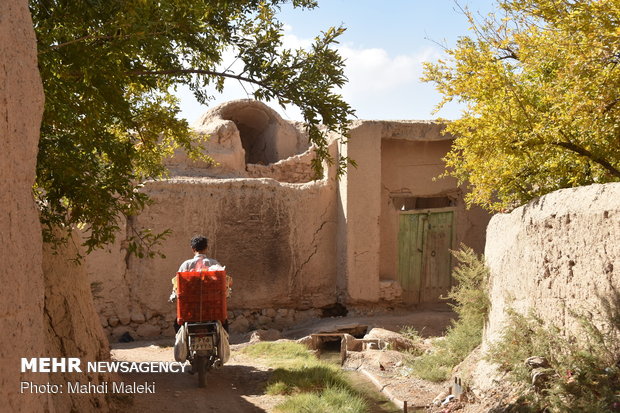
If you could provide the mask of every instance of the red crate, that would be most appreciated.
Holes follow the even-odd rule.
[[[193,271],[189,272],[177,272],[177,323],[182,324],[185,322],[201,322],[215,320],[225,321],[227,317],[226,286],[226,271]]]

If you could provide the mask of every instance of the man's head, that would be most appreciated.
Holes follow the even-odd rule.
[[[204,252],[207,248],[208,244],[208,240],[205,236],[199,235],[193,237],[190,242],[192,250],[196,252]]]

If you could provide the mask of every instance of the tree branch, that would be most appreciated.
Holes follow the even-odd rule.
[[[519,57],[518,56],[512,49],[508,48],[500,48],[500,50],[502,50],[506,52],[508,54],[501,56],[500,56],[496,59],[498,60],[513,59],[519,61]]]
[[[616,168],[608,161],[604,159],[597,156],[591,152],[586,149],[571,142],[556,142],[552,144],[572,151],[580,155],[588,158],[602,166],[614,176],[620,178],[620,171]]]
[[[620,103],[620,98],[617,98],[613,100],[613,101],[606,105],[603,111],[603,113],[607,112],[613,108],[619,101]]]
[[[223,77],[232,79],[257,85],[270,91],[275,94],[276,91],[263,82],[258,80],[240,75],[229,73],[210,70],[198,69],[170,69],[168,70],[156,70],[152,71],[144,70],[139,70],[127,72],[128,75],[143,76],[179,75],[188,74],[198,74]]]
[[[119,34],[115,35],[103,35],[91,34],[62,43],[51,45],[48,49],[38,52],[39,55],[65,47],[79,42],[91,40],[97,41],[98,40],[126,39],[136,36],[147,36],[151,37],[167,33],[166,31],[161,31],[157,32],[153,32],[149,33],[144,32],[132,33],[123,35]]]

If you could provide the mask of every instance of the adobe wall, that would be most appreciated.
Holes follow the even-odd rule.
[[[325,180],[307,184],[283,184],[270,179],[219,179],[178,177],[169,180],[148,183],[144,189],[156,202],[137,217],[131,219],[126,230],[129,235],[142,228],[150,228],[155,232],[171,229],[173,234],[158,248],[167,258],[139,259],[126,253],[124,240],[106,252],[99,252],[89,259],[91,278],[97,280],[95,300],[107,331],[116,339],[126,331],[135,336],[143,337],[172,334],[171,324],[174,318],[175,306],[167,302],[171,289],[170,280],[182,262],[192,256],[188,241],[194,234],[205,234],[209,239],[208,255],[220,261],[234,279],[233,294],[228,304],[233,331],[289,324],[317,314],[314,309],[335,302],[336,290],[335,242],[336,212],[335,191],[332,182]]]
[[[340,215],[339,242],[342,246],[339,252],[339,269],[345,301],[350,304],[360,302],[376,302],[379,298],[379,269],[380,255],[379,246],[380,230],[379,225],[381,177],[380,171],[381,159],[381,138],[382,126],[380,122],[359,121],[351,127],[350,137],[343,154],[356,161],[357,167],[348,167],[346,175],[342,177],[339,183]]]
[[[398,300],[400,295],[397,272],[398,253],[397,249],[399,206],[394,204],[394,196],[419,197],[450,196],[456,209],[456,246],[463,242],[481,253],[484,245],[485,229],[490,215],[479,208],[466,209],[463,199],[464,189],[458,186],[456,180],[450,178],[434,179],[444,172],[444,164],[442,159],[450,148],[452,136],[442,134],[443,127],[440,123],[424,121],[359,121],[354,124],[345,154],[357,162],[358,168],[348,168],[347,174],[339,184],[339,199],[342,206],[342,216],[339,229],[339,242],[342,248],[339,264],[347,295],[347,303],[356,303]]]
[[[409,199],[413,197],[450,199],[451,207],[455,208],[456,225],[455,250],[462,242],[480,253],[484,251],[485,231],[490,215],[479,207],[467,208],[463,199],[464,189],[458,185],[456,179],[451,177],[437,178],[445,172],[445,164],[442,159],[450,149],[452,138],[448,135],[440,135],[431,140],[383,139],[381,150],[381,174],[382,178],[381,193],[381,209],[380,222],[381,232],[380,257],[380,278],[386,280],[398,280],[398,245],[399,215],[401,204],[397,201]]]
[[[66,246],[53,250],[49,244],[43,245],[43,272],[45,284],[45,303],[44,308],[45,328],[37,333],[45,338],[45,357],[76,357],[81,359],[82,367],[88,362],[109,360],[110,354],[108,341],[99,322],[99,317],[94,307],[88,276],[84,266],[75,264],[72,260],[77,256],[77,247],[71,242]],[[105,394],[89,393],[54,394],[51,400],[56,412],[109,412],[108,401]],[[111,381],[113,377],[106,373],[91,373],[83,369],[83,373],[54,373],[49,375],[49,383],[65,386],[67,382],[91,383],[96,384]]]
[[[569,311],[595,310],[595,315],[600,309],[599,295],[609,297],[613,290],[620,291],[620,194],[620,182],[560,190],[544,196],[507,214],[499,214],[493,217],[488,228],[485,254],[491,273],[490,295],[492,306],[489,316],[489,324],[485,334],[486,341],[497,337],[505,320],[505,309],[510,306],[522,313],[532,308],[545,320],[569,331],[575,331],[576,321],[569,315]]]
[[[488,227],[485,254],[491,275],[490,286],[491,309],[484,336],[483,349],[487,348],[489,343],[499,338],[506,319],[506,309],[510,307],[524,314],[533,309],[546,322],[552,323],[571,334],[577,332],[577,321],[570,315],[571,311],[583,314],[592,314],[591,319],[601,326],[603,322],[600,296],[612,300],[617,307],[620,290],[620,192],[620,182],[560,190],[544,196],[507,214],[498,214],[493,217]],[[494,386],[488,379],[492,376],[483,362],[475,379],[481,388]]]
[[[192,256],[188,241],[194,234],[205,234],[210,240],[208,255],[220,261],[234,278],[233,294],[229,302],[229,318],[233,331],[246,331],[252,328],[282,327],[321,314],[321,308],[335,303],[337,298],[336,233],[338,209],[334,167],[327,168],[323,180],[313,181],[311,162],[314,156],[305,135],[296,124],[283,121],[276,112],[260,102],[243,100],[229,102],[211,109],[195,125],[197,132],[209,137],[205,150],[218,164],[192,161],[180,153],[167,161],[172,177],[166,180],[145,183],[144,191],[155,201],[138,216],[119,220],[118,240],[103,250],[93,252],[86,261],[97,308],[106,331],[114,340],[128,332],[134,337],[147,337],[172,334],[175,306],[167,302],[171,289],[170,279],[175,275],[181,262]],[[167,258],[138,258],[128,252],[130,241],[143,229],[150,229],[154,234],[169,229],[173,232],[157,249]],[[266,147],[264,154],[266,165],[257,158],[257,147]],[[330,154],[337,156],[336,142],[330,142]],[[253,156],[246,156],[248,151],[254,151]],[[273,142],[264,142],[270,135]]]
[[[32,194],[32,186],[34,181],[39,129],[43,108],[43,95],[40,76],[37,69],[36,44],[27,0],[0,2],[0,149],[0,203],[3,209],[0,219],[0,278],[2,282],[3,297],[0,301],[0,328],[3,333],[0,337],[0,397],[4,411],[38,412],[53,411],[48,395],[34,395],[18,394],[20,381],[48,382],[47,374],[20,374],[20,357],[36,357],[45,354],[45,331],[43,315],[44,287],[42,271],[41,230]]]
[[[255,178],[268,177],[283,182],[297,183],[312,181],[313,175],[309,162],[313,155],[303,125],[296,122],[288,122],[282,119],[279,114],[262,102],[246,99],[226,102],[209,110],[191,126],[203,142],[204,151],[213,159],[213,163],[189,159],[184,150],[180,149],[165,162],[171,172],[171,176],[182,176],[236,178],[250,177]]]
[[[292,156],[288,158],[269,165],[250,164],[246,165],[246,171],[249,177],[258,178],[271,178],[281,182],[296,183],[303,183],[313,181],[315,174],[310,161],[315,158],[312,150],[308,149],[302,154]]]
[[[263,103],[243,100],[226,103],[207,112],[196,125],[197,131],[210,139],[205,149],[218,163],[194,162],[179,154],[167,161],[172,178],[146,184],[144,190],[155,201],[138,216],[119,222],[119,239],[105,251],[94,252],[87,260],[97,307],[106,331],[114,340],[126,332],[141,337],[171,334],[175,306],[167,303],[171,278],[182,261],[190,257],[189,238],[198,232],[207,235],[211,243],[208,254],[223,262],[236,281],[229,305],[233,331],[244,331],[251,328],[285,327],[306,318],[321,315],[326,307],[339,303],[363,310],[364,305],[377,302],[397,303],[402,292],[396,279],[398,211],[389,203],[392,194],[409,192],[417,197],[449,193],[458,205],[457,238],[478,249],[482,248],[488,215],[475,210],[466,211],[462,202],[462,191],[453,180],[432,181],[443,171],[442,158],[449,149],[452,137],[441,135],[441,124],[431,122],[381,121],[358,121],[353,124],[348,144],[339,144],[337,135],[329,135],[330,151],[335,160],[342,155],[355,160],[357,167],[349,167],[340,180],[335,180],[335,166],[326,167],[326,177],[314,182],[311,162],[314,155],[299,125],[284,121]],[[129,242],[143,228],[157,233],[170,228],[172,235],[158,248],[167,258],[138,258],[128,253]],[[257,160],[256,146],[250,139],[265,147],[264,162]],[[269,135],[274,142],[263,142]]]

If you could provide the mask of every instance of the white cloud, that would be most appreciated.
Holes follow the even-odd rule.
[[[345,61],[345,74],[349,80],[341,91],[344,98],[357,112],[357,117],[363,119],[429,119],[435,116],[430,113],[440,98],[431,85],[422,83],[419,79],[422,74],[422,63],[426,61],[434,61],[442,55],[441,51],[433,47],[407,54],[390,55],[384,48],[363,48],[350,44],[337,47]],[[251,85],[245,85],[245,90],[236,80],[226,80],[224,93],[216,96],[210,107],[229,100],[251,97],[253,89]],[[197,104],[187,89],[180,93],[182,100],[183,115],[192,121],[207,109]],[[291,26],[285,24],[283,39],[284,48],[309,48],[313,40],[300,38],[294,34]],[[282,109],[273,102],[272,107],[282,114],[285,119],[302,120],[299,110],[293,107]],[[224,67],[233,60],[233,53],[227,51],[224,61]],[[446,117],[453,117],[453,113],[439,113]],[[240,67],[238,61],[232,69]]]
[[[407,109],[414,106],[412,100],[428,105],[429,109],[422,117],[430,117],[430,111],[432,107],[427,96],[428,90],[420,81],[424,61],[434,60],[441,54],[436,49],[430,48],[411,54],[390,55],[386,50],[379,48],[357,48],[350,46],[344,46],[339,49],[346,62],[345,73],[349,81],[342,89],[343,96],[357,109],[359,118],[387,119],[415,117],[413,110]]]
[[[312,45],[313,39],[303,39],[299,37],[292,33],[293,29],[291,25],[284,25],[283,31],[284,33],[282,37],[282,43],[285,48],[292,49],[304,48],[305,49],[309,48]]]

